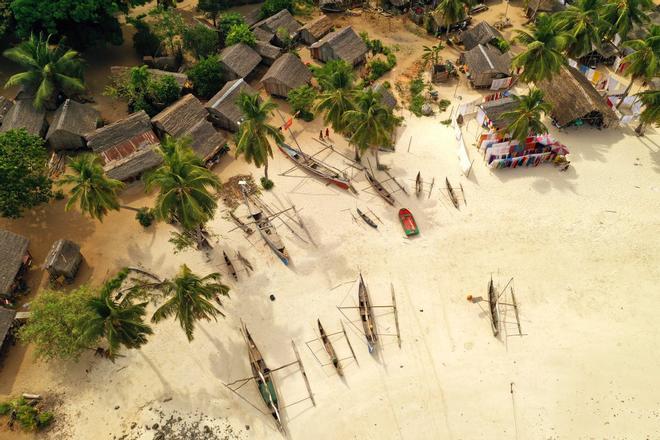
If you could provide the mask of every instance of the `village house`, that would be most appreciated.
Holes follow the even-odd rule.
[[[458,37],[459,40],[463,45],[466,51],[470,50],[480,44],[483,45],[487,45],[496,39],[503,39],[502,33],[486,22],[482,21],[475,26],[461,32]]]
[[[221,64],[229,80],[233,80],[248,77],[261,61],[261,56],[251,47],[243,43],[240,43],[227,47],[221,51],[220,56]]]
[[[300,30],[300,39],[305,43],[309,45],[313,44],[326,35],[332,30],[333,26],[330,19],[327,15],[323,14],[321,16],[305,24]]]
[[[295,20],[295,19],[287,9],[284,9],[279,12],[265,19],[260,21],[253,25],[253,32],[259,33],[260,37],[256,38],[269,43],[272,42],[278,46],[282,46],[284,42],[277,34],[279,32],[285,32],[289,38],[295,40],[301,27],[300,23]],[[266,39],[267,35],[271,35],[269,39]]]
[[[227,82],[223,88],[207,102],[206,108],[209,113],[211,121],[220,128],[234,132],[238,131],[242,114],[236,103],[238,97],[241,92],[252,94],[259,93],[242,79],[242,78],[236,80]]]
[[[8,111],[4,117],[0,128],[0,132],[4,132],[16,129],[24,128],[30,134],[35,136],[44,137],[48,127],[45,110],[39,110],[35,109],[31,99],[18,99]]]
[[[477,46],[461,55],[461,61],[467,68],[467,75],[470,82],[475,88],[490,88],[494,90],[507,87],[510,85],[511,72],[511,56],[507,53],[502,53],[496,48],[490,45],[486,45],[478,44]]]
[[[81,104],[68,98],[56,111],[46,136],[46,140],[53,150],[73,150],[85,148],[86,145],[84,135],[95,130],[99,121],[100,117],[99,113],[89,104]]]
[[[361,37],[350,26],[345,28],[332,32],[310,46],[310,53],[313,58],[323,62],[340,59],[345,61],[350,65],[354,66],[365,62],[368,49]]]
[[[72,241],[64,239],[58,239],[52,246],[46,258],[44,267],[50,276],[51,280],[57,280],[61,278],[71,282],[74,278],[82,261],[82,256],[79,245]]]
[[[265,89],[269,94],[286,98],[289,91],[300,86],[311,83],[312,74],[307,66],[296,56],[290,53],[286,53],[276,60],[263,77],[261,81]]]
[[[28,250],[29,241],[26,237],[4,230],[0,229],[0,298],[6,303],[12,301],[16,293],[25,289],[24,277],[32,262],[32,257]]]

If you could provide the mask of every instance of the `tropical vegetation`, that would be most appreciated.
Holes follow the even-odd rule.
[[[343,118],[344,113],[354,108],[353,100],[354,92],[354,74],[351,66],[343,60],[334,60],[325,64],[323,67],[314,69],[313,73],[319,83],[321,90],[318,100],[314,108],[316,112],[323,114],[325,124],[330,125],[334,131],[340,133],[344,132],[346,123]]]
[[[527,95],[511,95],[516,105],[513,110],[503,113],[501,117],[507,122],[507,126],[502,130],[505,134],[509,134],[512,139],[516,139],[523,145],[527,137],[531,134],[540,134],[547,133],[548,129],[541,121],[542,116],[551,111],[551,106],[547,103],[543,101],[543,92],[537,88],[532,88]]]
[[[247,24],[242,23],[231,26],[229,31],[225,40],[225,46],[231,46],[235,44],[242,43],[252,47],[256,46],[256,38],[252,32]]]
[[[601,16],[603,5],[603,0],[577,0],[574,4],[568,5],[565,10],[555,14],[553,18],[558,29],[569,34],[572,38],[566,47],[567,54],[572,57],[579,58],[591,52],[594,47],[600,47],[605,33],[609,25]]]
[[[11,431],[14,423],[14,418],[21,428],[26,431],[36,431],[43,430],[51,424],[54,418],[53,413],[42,409],[40,404],[33,401],[29,402],[25,397],[22,396],[0,403],[0,416],[7,416],[11,418],[8,424]]]
[[[643,109],[640,115],[639,124],[635,130],[637,134],[641,136],[644,134],[644,130],[646,126],[654,124],[660,128],[660,90],[647,90],[637,94],[643,105]]]
[[[104,93],[109,96],[116,97],[127,101],[129,110],[131,113],[143,110],[150,116],[156,115],[159,111],[177,101],[180,95],[181,89],[173,75],[169,75],[155,76],[150,73],[146,65],[131,68],[127,74],[117,77],[111,85],[107,87]]]
[[[260,12],[260,18],[264,19],[269,17],[285,9],[289,10],[292,15],[295,11],[294,0],[265,0],[261,7]]]
[[[449,41],[449,33],[452,25],[465,19],[467,15],[467,8],[468,2],[465,0],[440,0],[436,7],[435,11],[436,15],[441,17],[442,24],[446,29],[446,37]]]
[[[293,110],[295,117],[302,119],[309,122],[314,119],[314,115],[312,111],[313,106],[318,96],[318,93],[316,89],[308,85],[304,85],[293,89],[288,93],[287,100]]]
[[[227,0],[198,0],[198,9],[204,12],[207,17],[211,19],[214,27],[216,27],[217,23],[217,19],[222,11],[228,8],[228,4]]]
[[[628,95],[634,82],[638,79],[650,80],[655,77],[660,73],[660,25],[652,25],[643,39],[628,40],[622,44],[634,51],[622,59],[626,65],[623,71],[624,74],[630,76],[631,80],[624,93],[624,97]],[[617,106],[618,108],[624,100],[621,100]]]
[[[603,6],[601,10],[601,15],[604,21],[608,23],[609,27],[606,33],[610,36],[618,35],[625,40],[632,29],[634,25],[642,25],[649,22],[649,18],[645,11],[654,6],[652,0],[608,0]]]
[[[218,52],[220,45],[218,33],[214,30],[202,25],[197,25],[193,27],[186,27],[183,32],[183,40],[184,48],[193,53],[196,59],[200,59],[208,57]]]
[[[208,57],[203,58],[186,72],[188,77],[192,83],[195,93],[200,96],[207,99],[211,98],[216,93],[221,89],[225,82],[225,76],[223,68],[218,55],[212,55]]]

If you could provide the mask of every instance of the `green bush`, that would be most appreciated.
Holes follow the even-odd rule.
[[[191,28],[185,28],[183,35],[184,47],[188,50],[192,52],[197,59],[205,58],[218,52],[220,45],[219,37],[217,32],[202,25],[198,25]]]
[[[499,37],[495,37],[491,42],[492,44],[499,49],[501,53],[505,53],[509,51],[510,49],[510,43],[504,39]]]
[[[242,43],[246,44],[249,46],[254,47],[256,44],[256,38],[252,32],[247,24],[238,24],[232,26],[229,31],[225,40],[225,46],[231,46],[235,44]]]
[[[288,94],[287,99],[293,110],[293,111],[298,113],[297,117],[306,121],[309,122],[314,119],[314,114],[310,111],[318,95],[317,90],[308,85],[304,85],[291,90]]]
[[[65,198],[65,194],[63,190],[61,189],[57,189],[53,194],[53,198],[56,200],[62,200]]]
[[[0,415],[7,416],[14,412],[16,415],[16,420],[23,430],[30,431],[41,430],[48,426],[53,421],[54,416],[51,412],[45,411],[40,411],[37,407],[32,405],[24,397],[20,397],[7,402],[0,403]]]
[[[260,14],[260,18],[264,19],[276,14],[282,10],[286,9],[293,14],[294,12],[294,0],[265,0],[261,7]]]
[[[179,97],[181,89],[172,74],[154,78],[151,74],[146,66],[133,67],[128,74],[115,79],[111,85],[106,88],[104,94],[126,100],[131,113],[143,110],[149,115],[153,116],[161,109],[175,102]]]
[[[142,56],[159,56],[161,51],[161,41],[155,33],[151,29],[147,23],[140,19],[127,19],[136,29],[136,32],[133,36],[133,47],[138,54]]]
[[[246,24],[245,19],[243,15],[237,12],[229,12],[222,15],[218,21],[217,27],[220,32],[220,37],[222,42],[224,42],[232,26],[242,24]]]
[[[178,100],[181,92],[181,89],[175,78],[171,75],[164,75],[159,77],[151,79],[148,87],[149,93],[156,104],[166,107]]]
[[[152,225],[155,219],[155,214],[153,210],[146,207],[144,207],[139,209],[135,216],[136,220],[140,223],[140,225],[146,228]]]
[[[422,95],[414,95],[411,100],[410,107],[411,112],[417,116],[422,116],[422,106],[424,105],[425,101]]]
[[[260,180],[262,186],[265,190],[269,190],[273,188],[274,187],[274,183],[272,180],[265,178],[267,177],[262,177]]]
[[[195,93],[207,99],[210,98],[221,89],[225,82],[221,64],[217,55],[213,55],[202,59],[195,65],[187,71],[188,78],[192,81]]]
[[[422,79],[418,77],[418,78],[413,79],[410,84],[410,89],[411,95],[417,95],[421,93],[423,91],[424,87],[424,83]]]

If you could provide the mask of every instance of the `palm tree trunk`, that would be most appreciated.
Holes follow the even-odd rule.
[[[361,158],[359,153],[359,149],[357,145],[355,145],[355,160],[356,162],[361,163]]]
[[[266,160],[264,165],[264,169],[265,179],[268,180],[269,180],[268,175],[268,160]]]
[[[636,77],[632,76],[631,80],[619,102],[615,107],[618,110],[621,105],[622,105],[624,98],[628,96],[629,93],[636,78]]]
[[[126,205],[120,205],[118,206],[122,209],[130,210],[135,212],[139,212],[141,210],[138,208],[133,207]]]

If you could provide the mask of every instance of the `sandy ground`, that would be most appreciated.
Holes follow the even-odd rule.
[[[86,262],[76,282],[97,284],[124,265],[140,265],[163,276],[172,276],[184,261],[200,275],[219,270],[233,290],[224,307],[228,318],[199,325],[191,344],[175,322],[160,323],[148,345],[111,363],[85,355],[79,363],[34,363],[30,348],[12,347],[0,376],[0,395],[28,392],[57,394],[63,402],[49,438],[153,439],[155,422],[161,430],[170,416],[184,419],[179,425],[206,427],[220,438],[279,438],[271,418],[256,411],[265,409],[252,382],[240,389],[243,400],[222,385],[250,375],[245,346],[239,332],[240,318],[246,323],[271,369],[295,360],[290,341],[297,344],[316,399],[316,408],[308,401],[300,372],[293,366],[275,373],[290,438],[421,439],[632,439],[660,437],[656,323],[660,300],[656,285],[660,277],[660,212],[657,208],[660,195],[660,135],[650,128],[645,138],[636,138],[629,128],[603,131],[585,128],[552,133],[571,149],[572,167],[564,174],[551,166],[490,171],[472,144],[468,150],[475,164],[469,179],[460,174],[452,129],[440,124],[449,114],[417,119],[404,110],[406,125],[400,130],[396,152],[379,158],[411,193],[418,170],[424,176],[426,195],[420,199],[396,191],[397,207],[405,206],[413,212],[422,231],[418,238],[406,240],[394,210],[374,194],[363,177],[338,154],[320,153],[322,158],[353,175],[358,197],[329,187],[297,170],[290,171],[291,163],[277,150],[270,168],[276,187],[263,198],[273,205],[296,204],[317,246],[303,241],[275,220],[294,263],[285,268],[256,235],[247,238],[227,220],[223,206],[208,227],[215,235],[214,250],[207,255],[195,250],[174,254],[168,241],[170,226],[161,224],[143,231],[129,211],[113,213],[101,224],[74,212],[64,213],[62,201],[41,207],[18,221],[0,220],[0,226],[30,237],[35,266],[29,275],[33,292],[44,286],[45,278],[39,266],[53,240],[70,237],[80,243]],[[337,306],[357,305],[357,271],[362,271],[375,305],[390,305],[390,283],[396,291],[403,347],[397,346],[390,309],[375,309],[382,345],[375,356],[368,353],[355,308],[338,313]],[[501,288],[513,277],[524,337],[517,336],[511,309],[501,306],[507,320],[502,338],[493,338],[485,304],[467,302],[467,295],[484,296],[490,275]],[[345,381],[326,365],[327,357],[316,339],[315,320],[320,317],[329,333],[337,331],[342,318],[359,362],[344,360]],[[242,270],[237,283],[228,277],[221,250],[245,255],[257,269],[250,277]],[[316,152],[323,148],[314,139],[322,124],[318,119],[310,124],[294,123],[293,132],[305,151]],[[262,171],[229,157],[214,169],[223,180],[246,171],[260,177]],[[465,187],[465,201],[458,212],[449,202],[443,178]],[[150,204],[139,183],[126,190],[122,201],[136,207]],[[376,231],[351,216],[356,207],[372,210],[382,221]],[[452,83],[440,91],[455,103],[474,93]],[[339,336],[331,337],[341,358],[351,357],[347,344]],[[474,120],[463,127],[467,141],[478,137]],[[344,139],[333,137],[339,151],[352,155]],[[8,433],[0,430],[0,438],[32,438]],[[169,438],[195,438],[192,434],[174,433]]]

